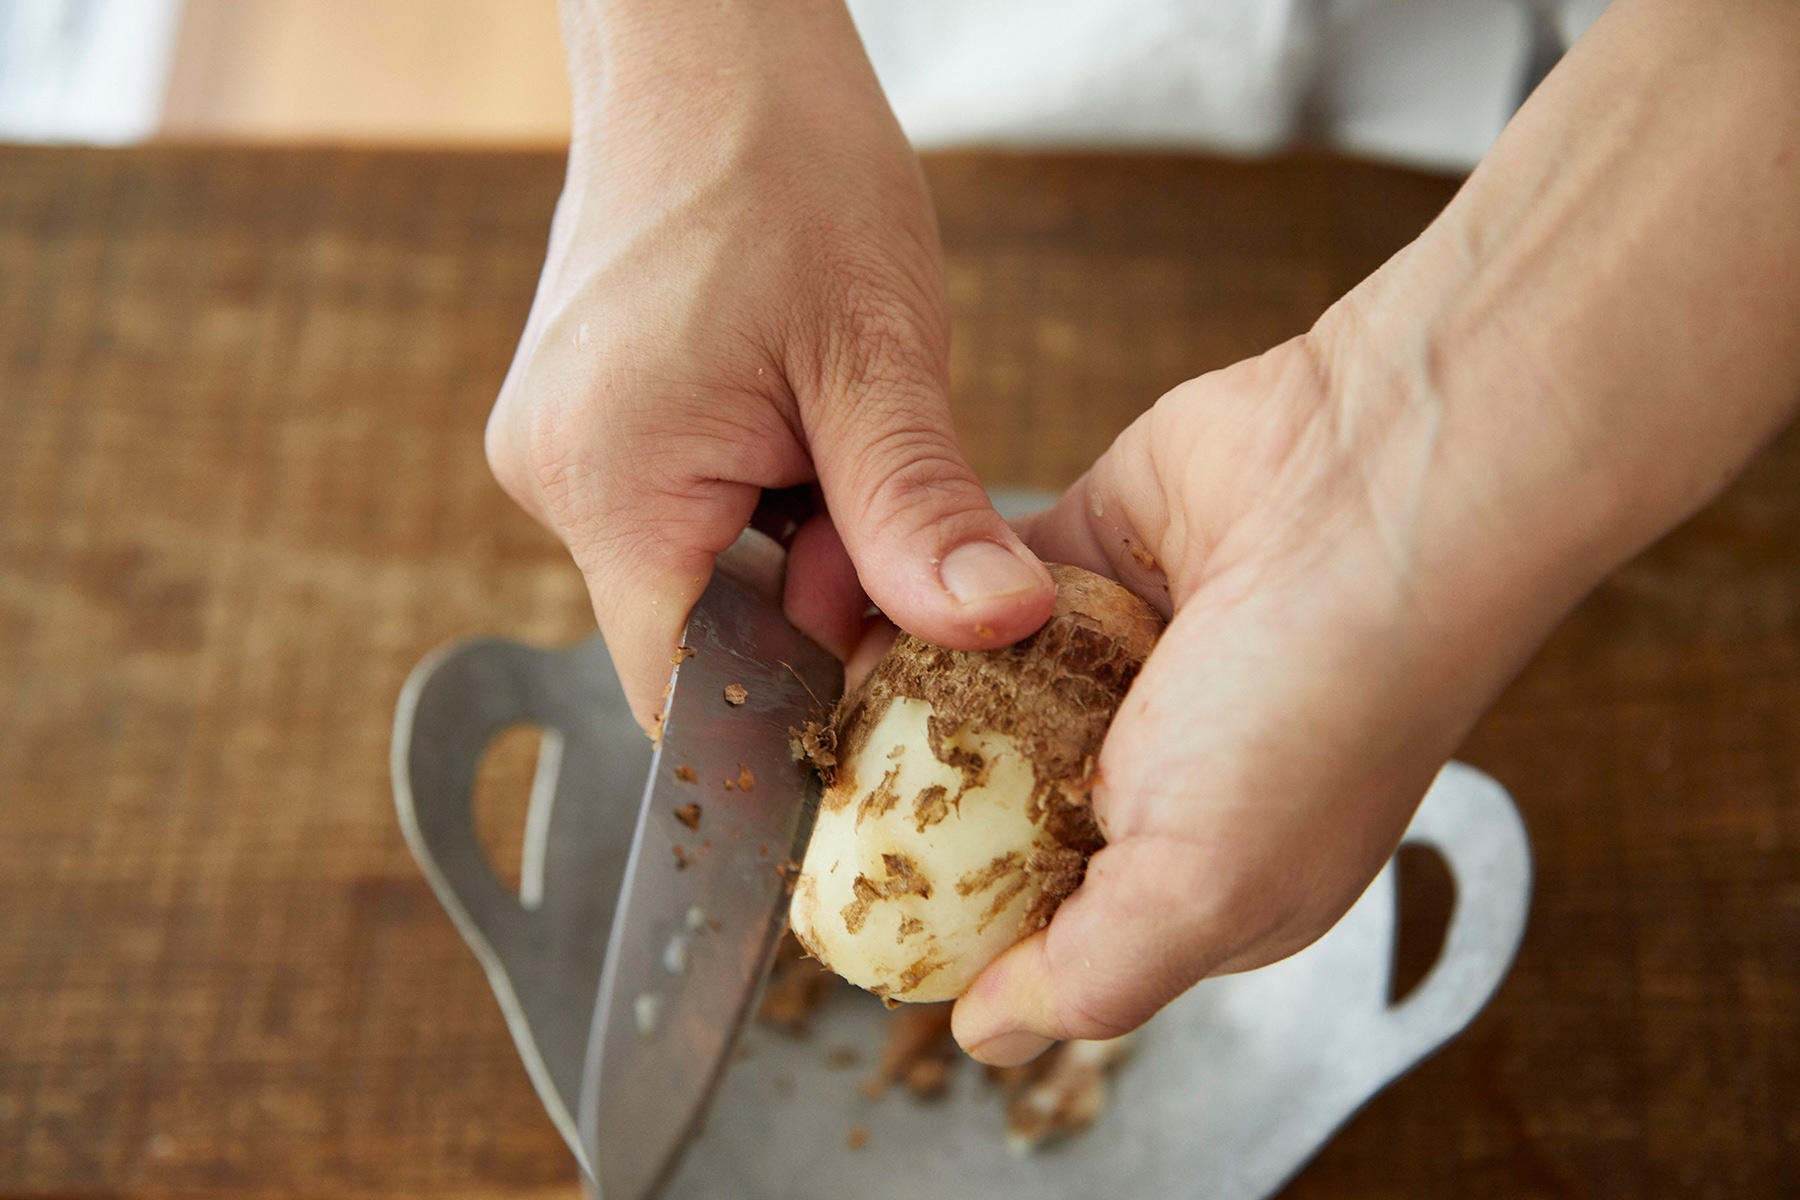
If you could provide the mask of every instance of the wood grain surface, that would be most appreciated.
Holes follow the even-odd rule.
[[[554,156],[170,150],[0,150],[0,1197],[340,1196],[575,1197],[571,1162],[535,1100],[482,977],[404,850],[392,813],[386,755],[393,700],[408,668],[439,642],[483,630],[557,644],[591,628],[580,580],[555,546],[487,478],[479,431],[527,309],[561,172]],[[1289,1197],[1800,1196],[1800,437],[1787,436],[1712,508],[1601,588],[1563,627],[1472,736],[1464,754],[1515,791],[1537,844],[1537,905],[1514,975],[1467,1034],[1369,1105],[1288,1190]],[[1184,159],[970,155],[933,159],[955,305],[954,406],[973,459],[992,482],[1062,486],[1164,388],[1290,336],[1431,218],[1453,185],[1401,172],[1306,159],[1247,165]]]

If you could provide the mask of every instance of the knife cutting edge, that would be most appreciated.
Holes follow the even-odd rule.
[[[585,1169],[601,1200],[645,1200],[663,1184],[699,1125],[766,973],[785,921],[793,865],[801,860],[818,800],[818,780],[790,751],[790,732],[821,713],[842,691],[842,669],[836,659],[787,623],[780,604],[785,552],[768,536],[749,530],[718,561],[713,579],[688,619],[658,748],[653,756],[608,943],[582,1081],[578,1118]]]

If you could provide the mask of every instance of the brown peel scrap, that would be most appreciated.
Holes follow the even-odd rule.
[[[903,1005],[889,1021],[887,1037],[875,1070],[862,1086],[866,1096],[878,1099],[893,1083],[903,1083],[916,1095],[923,1097],[939,1095],[947,1088],[950,1068],[956,1060],[957,1051],[951,1036],[951,1002],[930,1004]]]
[[[824,782],[828,785],[833,781],[837,761],[836,752],[836,730],[830,723],[813,720],[798,729],[790,730],[790,744],[795,761],[807,763],[819,772]]]
[[[758,1020],[795,1036],[805,1036],[810,1030],[810,1017],[841,984],[838,978],[806,954],[792,935],[783,938],[777,949],[775,963],[758,1012]]]
[[[1051,1138],[1077,1133],[1087,1128],[1104,1108],[1108,1092],[1108,1075],[1129,1050],[1131,1036],[1101,1041],[1069,1041],[1056,1044],[1036,1062],[997,1074],[1007,1095],[1007,1139],[1009,1148],[1022,1155],[1031,1153]]]

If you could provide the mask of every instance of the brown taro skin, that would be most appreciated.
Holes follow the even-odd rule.
[[[1003,733],[1029,747],[1040,770],[1059,780],[1076,780],[1080,767],[1095,758],[1115,710],[1165,627],[1162,618],[1145,600],[1116,582],[1078,567],[1046,563],[1058,591],[1052,614],[1038,631],[1014,645],[986,651],[949,651],[902,632],[859,689],[841,702],[833,717],[831,742],[835,767],[854,755],[896,695],[930,702],[943,728],[965,725]]]

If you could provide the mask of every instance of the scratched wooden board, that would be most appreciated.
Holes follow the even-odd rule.
[[[561,643],[591,627],[580,582],[552,541],[512,508],[485,474],[479,429],[529,302],[561,167],[553,157],[163,149],[125,152],[0,150],[0,1196],[575,1196],[571,1164],[532,1093],[482,978],[408,858],[392,818],[386,768],[390,710],[405,671],[433,645],[480,630]],[[1514,789],[1537,842],[1538,901],[1517,970],[1469,1033],[1366,1108],[1289,1190],[1293,1197],[1794,1196],[1800,1188],[1800,442],[1788,436],[1715,506],[1602,588],[1562,629],[1473,735],[1465,755]],[[1428,220],[1452,190],[1442,179],[1310,159],[1241,166],[1185,159],[970,155],[930,163],[950,258],[956,415],[976,463],[994,482],[1061,486],[1167,386],[1288,337]],[[529,747],[501,766],[495,787],[522,786]]]

